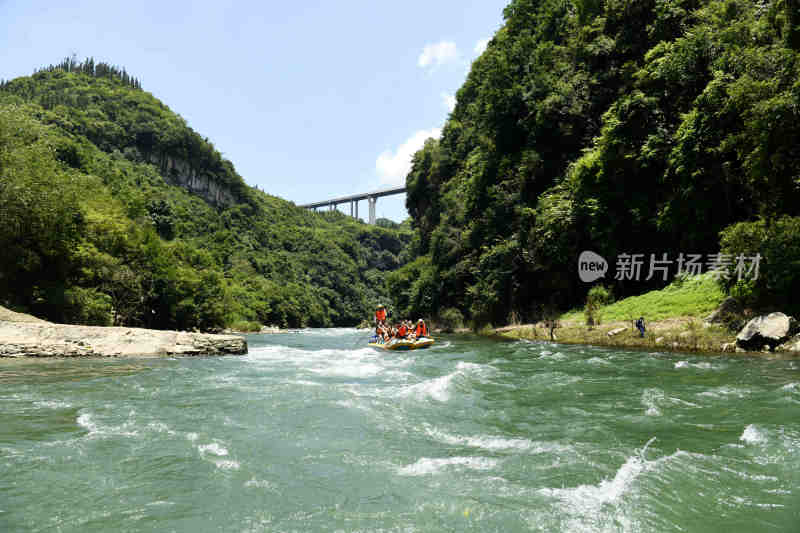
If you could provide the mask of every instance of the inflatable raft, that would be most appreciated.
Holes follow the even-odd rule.
[[[429,337],[426,337],[414,340],[392,340],[387,343],[369,343],[370,347],[378,348],[386,350],[410,350],[427,348],[434,344],[435,339]]]

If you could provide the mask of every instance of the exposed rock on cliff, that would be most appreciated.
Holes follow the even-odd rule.
[[[195,169],[186,161],[166,155],[159,156],[154,154],[150,158],[150,162],[154,164],[160,169],[162,176],[173,184],[182,187],[190,192],[203,198],[212,205],[219,207],[226,207],[235,203],[236,199],[232,191],[212,175]]]

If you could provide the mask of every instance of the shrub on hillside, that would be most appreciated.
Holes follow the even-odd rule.
[[[721,232],[721,253],[729,255],[732,261],[727,278],[720,278],[720,283],[726,291],[747,305],[761,305],[782,306],[791,311],[798,311],[798,304],[791,299],[800,289],[800,217],[784,216],[775,220],[761,220],[734,224]],[[752,272],[744,272],[740,281],[739,274],[735,270],[738,256],[743,255],[749,258],[755,257],[759,253],[761,257],[756,278],[755,268]],[[753,260],[748,260],[744,262],[749,269]]]
[[[599,310],[602,307],[609,304],[613,301],[612,295],[609,289],[602,285],[593,286],[588,293],[584,310],[584,314],[586,318],[586,324],[590,326],[595,325],[599,325],[601,321]]]
[[[456,329],[463,327],[463,315],[457,308],[446,308],[440,313],[438,323],[443,332],[452,332]]]

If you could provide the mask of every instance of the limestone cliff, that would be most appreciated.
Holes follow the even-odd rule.
[[[152,154],[149,159],[160,171],[161,175],[169,182],[203,198],[209,203],[217,207],[227,207],[237,202],[236,198],[232,191],[218,180],[215,176],[201,170],[199,171],[186,161],[166,154]]]

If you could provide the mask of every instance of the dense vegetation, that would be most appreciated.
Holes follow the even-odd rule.
[[[697,253],[762,254],[761,277],[755,282],[735,283],[722,279],[724,287],[755,305],[783,304],[798,310],[791,297],[800,287],[800,8],[793,0],[515,0],[504,11],[505,23],[473,65],[439,140],[429,140],[415,156],[407,181],[407,205],[417,232],[413,244],[417,259],[389,276],[392,292],[400,295],[400,311],[433,314],[455,307],[476,324],[537,319],[547,308],[581,308],[590,285],[580,281],[576,271],[579,252],[590,249],[610,260],[613,279],[615,258],[622,253],[662,254]],[[647,283],[610,280],[614,296],[623,297],[665,285],[660,276]]]
[[[0,85],[0,248],[0,303],[56,321],[208,330],[259,323],[287,326],[354,325],[369,315],[376,301],[386,299],[385,273],[406,262],[411,229],[386,222],[371,227],[338,213],[316,214],[247,186],[229,161],[123,70],[108,65],[69,61]],[[197,183],[204,184],[205,189],[188,192]]]

